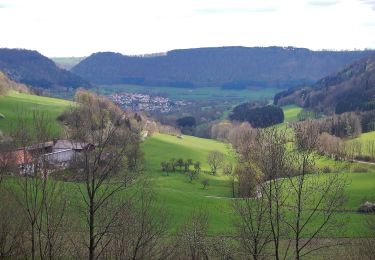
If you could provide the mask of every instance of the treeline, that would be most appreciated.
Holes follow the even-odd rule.
[[[352,138],[359,136],[360,134],[370,132],[375,130],[375,111],[355,112],[348,112],[341,114],[329,116],[317,117],[315,113],[307,111],[308,112],[302,112],[302,114],[298,115],[299,118],[302,122],[308,119],[315,118],[313,121],[315,125],[320,132],[321,133],[325,132],[332,135],[345,139]],[[297,122],[299,125],[301,122]]]
[[[285,88],[310,83],[348,64],[371,53],[371,51],[311,51],[307,49],[288,47],[256,47],[252,48],[240,47],[223,47],[219,48],[204,48],[168,51],[165,55],[145,57],[126,56],[118,53],[105,52],[93,54],[74,67],[71,71],[94,83],[101,84],[136,84],[148,86],[170,86],[188,88],[207,86],[221,86],[225,88],[242,88],[250,86],[267,87],[276,87]]]

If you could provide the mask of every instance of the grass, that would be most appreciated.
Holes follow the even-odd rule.
[[[214,233],[230,232],[232,230],[231,219],[231,207],[229,199],[219,199],[213,197],[225,197],[230,198],[231,194],[229,179],[225,176],[222,176],[220,172],[215,176],[209,175],[205,173],[201,173],[198,179],[190,183],[185,175],[180,172],[172,173],[167,177],[160,169],[160,162],[175,158],[191,159],[194,161],[201,161],[202,171],[209,171],[209,167],[206,162],[206,158],[209,152],[213,150],[217,150],[222,152],[227,155],[227,161],[233,161],[234,159],[227,146],[223,143],[212,140],[198,138],[189,136],[185,136],[181,139],[174,136],[164,135],[159,134],[145,140],[142,146],[146,158],[148,174],[154,181],[156,191],[159,197],[160,201],[165,203],[166,210],[173,218],[173,229],[177,228],[191,212],[195,208],[201,207],[207,209],[210,215],[210,231]],[[204,190],[201,185],[200,181],[205,178],[209,179],[209,187]]]
[[[355,140],[357,140],[363,143],[365,143],[371,141],[375,141],[375,131],[370,132],[361,134],[358,138],[355,138]]]
[[[160,169],[159,163],[170,158],[190,158],[203,162],[203,170],[208,170],[208,166],[205,162],[205,158],[210,150],[216,149],[228,153],[227,147],[223,144],[215,141],[187,136],[182,139],[179,139],[173,136],[161,135],[157,135],[147,139],[142,146],[148,166],[148,172],[153,179],[155,184],[155,188],[160,198],[165,204],[166,209],[173,218],[173,226],[175,228],[184,221],[185,217],[196,207],[202,207],[208,210],[210,217],[210,223],[209,232],[212,234],[233,232],[232,215],[232,211],[231,206],[229,180],[220,174],[217,176],[202,174],[199,179],[190,184],[184,175],[179,173],[171,173],[170,176],[164,176]],[[357,163],[349,164],[345,162],[335,162],[328,158],[320,158],[317,164],[320,166],[328,166],[343,169],[347,171],[346,175],[349,184],[346,190],[348,198],[344,208],[350,212],[339,213],[335,218],[344,219],[347,224],[345,229],[341,229],[334,233],[329,235],[340,237],[360,237],[366,235],[365,223],[367,218],[371,218],[375,216],[357,214],[355,211],[365,199],[375,203],[375,166],[358,164]],[[359,165],[368,167],[369,172],[365,173],[351,173],[349,169]],[[210,185],[207,190],[203,190],[199,180],[207,177],[210,181]],[[228,155],[229,161],[234,159]]]
[[[286,105],[288,106],[283,106],[282,108],[284,112],[284,122],[293,122],[298,120],[298,115],[303,109],[301,107],[294,105]]]
[[[256,88],[256,87],[240,90],[225,90],[219,87],[205,87],[189,89],[190,88],[181,88],[158,86],[157,87],[132,85],[106,85],[101,87],[97,90],[100,94],[107,95],[114,93],[127,92],[134,92],[155,95],[159,95],[168,97],[174,100],[218,100],[216,99],[228,100],[249,101],[265,99],[271,99],[276,93],[280,92],[280,89],[274,88]]]
[[[17,118],[21,111],[30,111],[34,110],[46,112],[48,116],[52,119],[52,131],[55,135],[59,134],[60,130],[60,125],[55,119],[67,108],[72,104],[72,102],[60,99],[39,96],[20,93],[14,91],[10,91],[6,96],[0,96],[0,112],[6,118],[0,119],[0,130],[8,134],[11,129],[11,126],[14,121]],[[29,117],[27,118],[28,122],[32,123],[31,113],[27,113]]]
[[[375,142],[375,131],[371,131],[373,132],[364,133],[359,136],[359,137],[353,139],[349,139],[345,142],[347,143],[358,142],[361,144],[361,151],[362,155],[364,155],[371,156],[370,152],[368,148],[369,148],[368,146],[369,142]]]

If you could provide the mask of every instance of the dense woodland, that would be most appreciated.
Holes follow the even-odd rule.
[[[284,121],[284,114],[281,108],[276,106],[265,106],[261,107],[255,106],[251,103],[246,103],[238,105],[234,108],[232,114],[230,115],[230,119],[242,122],[245,121],[249,122],[253,127],[258,128],[263,128],[281,123]]]
[[[322,78],[313,85],[304,87],[299,87],[282,92],[275,96],[274,103],[279,105],[292,104],[297,104],[308,109],[329,114],[335,113],[339,114],[351,111],[369,111],[375,108],[374,102],[375,86],[375,56],[370,56],[349,66],[338,73]]]
[[[0,49],[0,70],[4,73],[11,79],[17,82],[25,84],[41,90],[46,89],[75,89],[79,87],[89,87],[91,84],[87,81],[76,75],[66,70],[58,68],[54,62],[36,51],[25,50],[21,49]]]
[[[235,47],[224,47],[220,48],[204,48],[168,51],[165,55],[140,57],[132,56],[127,56],[117,53],[106,52],[93,54],[74,67],[72,71],[95,84],[128,84],[156,86],[169,86],[190,88],[204,86],[219,86],[236,89],[250,86],[287,88],[305,83],[311,83],[330,73],[334,73],[358,59],[367,56],[371,51],[312,51],[305,49],[290,47],[286,48],[278,47],[255,48]]]

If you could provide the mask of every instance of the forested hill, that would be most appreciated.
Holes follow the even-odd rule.
[[[204,48],[180,50],[175,50],[168,52],[164,55],[152,56],[125,56],[119,53],[103,52],[93,54],[74,67],[72,71],[93,83],[104,84],[120,84],[159,85],[181,87],[219,86],[227,88],[242,88],[247,86],[274,87],[289,87],[298,85],[302,83],[312,83],[322,77],[338,71],[354,61],[369,55],[370,51],[313,51],[301,48],[263,47],[220,47],[218,48]]]
[[[35,88],[49,89],[56,88],[66,88],[89,87],[90,83],[78,76],[66,70],[58,68],[54,62],[36,51],[20,49],[8,49],[4,48],[0,50],[0,70],[7,74],[9,78],[15,81],[29,85]]]
[[[279,105],[291,104],[292,103],[308,108],[327,113],[335,112],[336,113],[341,113],[349,111],[365,111],[375,109],[375,54],[350,65],[338,73],[323,78],[312,85],[288,90],[277,94],[274,102]]]

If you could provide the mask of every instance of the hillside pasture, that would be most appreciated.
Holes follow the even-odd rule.
[[[33,110],[45,112],[51,120],[52,124],[52,131],[54,135],[59,135],[60,131],[60,126],[56,119],[63,111],[73,104],[72,102],[65,100],[20,93],[14,91],[10,91],[7,95],[0,97],[0,113],[3,114],[4,118],[0,120],[0,130],[7,134],[11,129],[12,124],[21,113],[26,111],[31,113],[26,113],[28,117],[27,120],[31,125],[32,119],[32,112]]]
[[[295,105],[287,105],[282,107],[284,114],[284,122],[291,122],[298,121],[298,114],[304,109],[300,107]]]
[[[203,170],[208,170],[208,166],[205,161],[205,158],[211,149],[216,149],[228,153],[228,160],[233,160],[230,151],[225,144],[210,140],[186,136],[182,140],[174,136],[162,135],[156,135],[148,138],[142,146],[147,164],[148,173],[154,181],[156,191],[167,210],[173,218],[173,227],[176,228],[194,208],[201,207],[208,210],[210,217],[210,225],[209,230],[211,234],[216,234],[224,232],[232,233],[234,231],[233,222],[233,214],[231,206],[233,199],[231,199],[230,180],[225,176],[220,173],[216,176],[209,175],[204,173],[199,176],[199,180],[194,180],[193,183],[189,183],[185,175],[179,172],[173,173],[166,177],[160,169],[160,162],[172,158],[190,158],[201,161]],[[343,177],[347,179],[347,185],[346,190],[347,200],[344,206],[344,211],[336,215],[336,218],[343,220],[347,223],[346,228],[341,229],[332,234],[322,234],[326,237],[359,237],[367,235],[365,224],[367,219],[375,217],[372,215],[360,214],[356,212],[357,208],[366,200],[375,202],[375,167],[372,165],[365,165],[357,163],[336,162],[328,158],[320,158],[317,163],[319,167],[327,166],[342,171]],[[368,172],[360,173],[352,173],[350,169],[359,166],[367,167]],[[200,182],[204,177],[209,179],[210,185],[207,190],[204,190]]]

